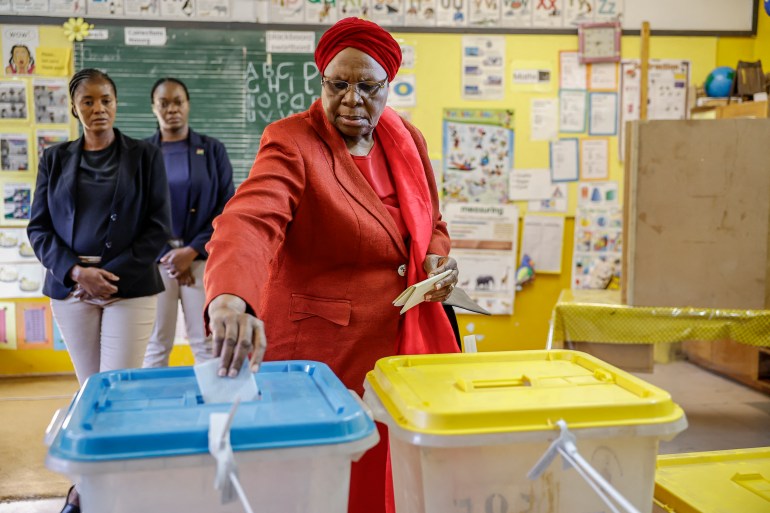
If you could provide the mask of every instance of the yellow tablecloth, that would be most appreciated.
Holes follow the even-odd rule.
[[[621,304],[619,290],[563,290],[556,304],[552,316],[554,343],[575,342],[587,342],[633,344],[669,343],[689,340],[710,341],[727,339],[753,346],[770,347],[770,310],[734,310],[691,308],[649,307],[632,307]]]

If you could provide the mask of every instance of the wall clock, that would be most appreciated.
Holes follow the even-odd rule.
[[[605,22],[601,23],[586,23],[578,25],[579,50],[578,54],[581,63],[605,62],[619,62],[621,57],[621,35],[622,29],[619,22]]]

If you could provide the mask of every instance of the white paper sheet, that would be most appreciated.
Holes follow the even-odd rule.
[[[531,130],[530,139],[533,141],[549,141],[558,138],[558,101],[554,98],[534,98],[531,102]]]
[[[578,143],[578,139],[572,138],[551,142],[550,147],[551,174],[553,182],[577,181],[579,177],[579,163],[578,156],[579,152]]]
[[[609,141],[606,139],[581,139],[581,164],[580,171],[582,180],[605,180],[609,178]]]
[[[559,103],[560,132],[569,133],[582,133],[586,131],[586,91],[560,90]]]
[[[589,94],[589,135],[596,135],[613,136],[617,134],[617,120],[618,116],[617,107],[618,105],[616,93],[600,93],[598,92]]]
[[[510,188],[509,191],[509,200],[513,201],[530,200],[537,200],[550,199],[552,192],[552,186],[550,173],[550,169],[514,169],[511,173],[509,179]]]
[[[531,258],[536,273],[561,273],[564,230],[564,217],[560,216],[536,215],[527,215],[524,219],[521,254],[527,255]]]
[[[560,88],[578,90],[587,88],[587,67],[579,62],[578,52],[560,52]]]
[[[618,88],[618,67],[616,63],[594,63],[589,66],[589,87],[591,90],[612,91],[616,91]]]

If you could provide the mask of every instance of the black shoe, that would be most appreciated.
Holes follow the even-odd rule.
[[[65,504],[63,508],[60,513],[81,513],[79,505],[75,505],[68,502],[71,494],[73,492],[74,484],[68,491],[65,500]]]

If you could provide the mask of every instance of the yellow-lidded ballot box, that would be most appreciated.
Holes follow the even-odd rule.
[[[554,461],[537,479],[531,480],[526,476],[560,436],[559,425],[566,425],[582,458],[641,513],[651,512],[658,441],[671,438],[687,427],[683,410],[673,402],[668,393],[583,352],[560,350],[434,355],[398,356],[381,359],[366,377],[364,399],[373,411],[375,419],[388,425],[396,509],[400,513],[600,513],[610,510],[575,469]]]
[[[724,513],[728,512],[753,513],[770,513],[770,447],[757,448],[667,455],[658,457],[654,494],[656,505],[656,512],[677,513]]]

